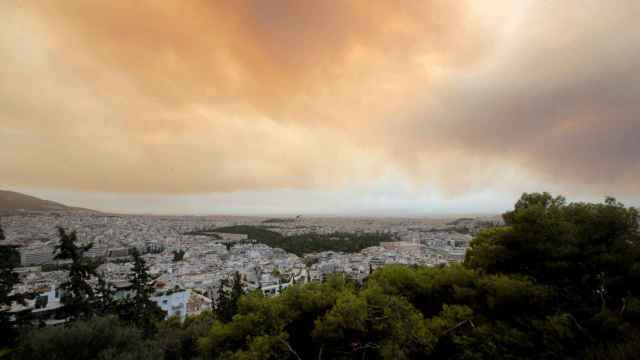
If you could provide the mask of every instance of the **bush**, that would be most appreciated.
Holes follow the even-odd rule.
[[[67,326],[49,327],[35,330],[24,335],[20,345],[15,354],[15,360],[74,360],[97,359],[103,360],[158,359],[162,358],[162,352],[150,341],[144,340],[141,331],[136,328],[124,325],[116,317],[95,317],[89,320],[77,321]]]

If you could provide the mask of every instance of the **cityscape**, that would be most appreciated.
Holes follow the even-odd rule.
[[[483,228],[500,225],[500,217],[465,218],[455,219],[303,217],[278,218],[230,216],[147,216],[107,214],[85,211],[61,211],[43,212],[23,211],[1,218],[6,239],[5,244],[16,245],[20,255],[20,266],[17,270],[22,281],[18,291],[35,293],[48,298],[45,306],[37,310],[43,313],[51,313],[60,306],[59,285],[66,280],[63,261],[54,259],[54,249],[58,242],[58,228],[75,231],[80,243],[93,245],[83,256],[99,261],[98,273],[118,289],[127,289],[127,277],[132,266],[131,251],[137,249],[150,267],[150,272],[155,280],[156,293],[154,298],[167,312],[166,317],[195,315],[215,305],[218,289],[223,281],[231,279],[235,273],[240,273],[243,288],[249,291],[258,289],[267,295],[276,295],[289,286],[297,283],[318,282],[335,273],[340,273],[360,283],[375,269],[387,264],[421,265],[430,266],[461,262],[474,234]],[[323,251],[296,255],[280,248],[268,246],[250,234],[243,233],[242,228],[256,228],[286,236],[324,235],[329,243],[335,234],[378,234],[377,244],[351,252]],[[28,306],[36,307],[35,297]],[[16,303],[16,311],[24,307]]]
[[[0,360],[636,360],[640,354],[640,0],[136,0],[0,0]]]

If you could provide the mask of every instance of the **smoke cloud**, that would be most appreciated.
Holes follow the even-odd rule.
[[[329,189],[366,182],[389,173],[401,174],[417,185],[431,184],[444,193],[470,193],[503,181],[507,171],[540,179],[540,185],[554,184],[591,193],[608,189],[638,195],[640,168],[640,30],[640,5],[633,1],[517,1],[393,1],[138,1],[134,3],[44,0],[39,2],[13,1],[1,3],[0,48],[4,63],[0,66],[0,184],[104,192],[177,194],[286,188]]]

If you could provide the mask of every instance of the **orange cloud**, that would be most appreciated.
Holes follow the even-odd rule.
[[[638,119],[639,30],[633,20],[639,10],[634,1],[621,1],[609,6],[599,2],[521,3],[499,0],[480,3],[461,1],[236,1],[139,1],[134,3],[43,0],[0,4],[4,18],[0,28],[0,51],[4,56],[0,76],[0,184],[35,187],[44,186],[88,191],[186,193],[282,188],[326,188],[367,181],[387,172],[402,173],[418,184],[431,183],[448,192],[472,192],[499,179],[502,169],[518,168],[554,183],[577,184],[591,190],[613,186],[631,194],[639,189],[632,180],[640,173]]]

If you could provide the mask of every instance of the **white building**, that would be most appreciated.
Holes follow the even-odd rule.
[[[54,262],[54,251],[53,247],[47,246],[41,246],[37,247],[23,248],[19,249],[20,255],[20,261],[22,266],[30,266],[48,264]]]
[[[151,300],[157,303],[161,309],[166,312],[166,318],[175,316],[183,320],[188,316],[192,316],[200,314],[201,312],[211,308],[212,300],[202,295],[196,293],[190,290],[178,290],[180,291],[170,292],[170,291],[158,296],[152,297]]]

